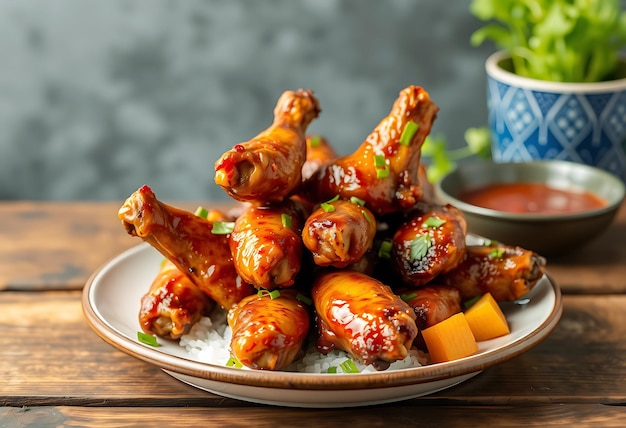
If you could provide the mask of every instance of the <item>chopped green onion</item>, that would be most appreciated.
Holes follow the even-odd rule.
[[[410,248],[410,255],[411,261],[419,260],[423,258],[427,253],[432,244],[430,236],[427,234],[423,234],[418,236],[411,241]]]
[[[335,207],[331,204],[334,202],[338,200],[339,200],[340,195],[336,195],[336,196],[329,200],[325,202],[321,203],[321,208],[326,212],[333,212],[335,211]]]
[[[153,335],[138,331],[137,333],[137,337],[139,341],[140,342],[150,346],[157,347],[161,345],[157,342],[157,338]]]
[[[226,365],[228,367],[241,368],[243,367],[242,363],[236,358],[237,357],[231,356],[227,362]]]
[[[309,306],[313,305],[313,301],[308,297],[300,293],[299,292],[296,296],[296,300],[297,300]]]
[[[482,245],[485,246],[492,246],[493,243],[494,245],[494,242],[490,239],[485,238],[484,240],[483,238]]]
[[[426,221],[422,223],[422,227],[425,228],[435,228],[439,227],[445,223],[446,223],[446,221],[437,217],[429,217]]]
[[[365,218],[368,222],[369,224],[370,222],[371,225],[372,221],[368,213],[364,210],[362,210],[362,213]]]
[[[327,373],[334,374],[338,373],[337,372],[337,367],[335,366],[331,366],[330,368],[329,366]]]
[[[339,365],[344,373],[359,373],[359,370],[352,359],[348,359],[343,362]]]
[[[207,219],[209,213],[207,209],[203,207],[199,206],[196,210],[194,214],[199,217],[204,218],[202,219]]]
[[[354,203],[355,204],[360,206],[364,206],[366,202],[364,200],[354,196],[350,197],[350,202]]]
[[[376,169],[377,177],[378,179],[387,178],[389,175],[389,168],[386,164],[384,169]]]
[[[501,247],[496,247],[492,249],[489,255],[489,257],[497,259],[501,259],[504,256],[505,252],[505,248]]]
[[[415,133],[419,128],[419,126],[415,121],[410,121],[406,123],[401,135],[399,142],[400,144],[405,146],[409,146],[413,137]]]
[[[384,155],[375,155],[374,158],[374,163],[376,170],[377,178],[385,178],[389,176],[389,167],[386,162],[386,160]]]
[[[322,141],[322,139],[320,135],[315,135],[310,138],[309,143],[310,147],[316,147],[320,145]]]
[[[403,301],[407,302],[416,297],[417,297],[417,294],[415,293],[411,293],[409,294],[401,294],[400,297]]]
[[[272,299],[278,298],[280,295],[280,291],[278,290],[274,290],[270,291],[265,289],[259,289],[257,293],[257,295],[261,297],[265,296],[269,296],[271,300]]]
[[[378,257],[382,259],[388,259],[391,257],[392,241],[388,239],[387,239],[383,241],[382,240],[378,253]]]
[[[387,166],[386,160],[384,155],[375,155],[374,158],[375,167],[378,168],[382,168]]]
[[[331,204],[326,202],[322,202],[324,203],[321,203],[321,208],[326,212],[334,212],[335,210],[334,206]]]
[[[213,223],[213,226],[211,232],[214,234],[229,234],[233,232],[235,224],[235,222],[226,222],[218,221]]]
[[[477,302],[481,297],[480,295],[479,295],[463,302],[463,305],[465,309],[467,309],[469,308]]]
[[[290,215],[283,213],[281,215],[281,220],[283,227],[287,228],[291,228],[292,226],[292,218]]]

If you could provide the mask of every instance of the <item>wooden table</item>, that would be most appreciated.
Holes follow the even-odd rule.
[[[580,426],[622,426],[626,425],[626,271],[626,207],[622,207],[615,224],[593,242],[568,257],[549,260],[549,271],[564,293],[564,311],[560,323],[545,341],[521,356],[488,369],[465,383],[432,395],[393,404],[351,409],[298,409],[258,405],[212,395],[179,382],[157,368],[118,351],[99,338],[87,325],[81,307],[81,289],[91,273],[114,255],[140,242],[127,236],[115,216],[121,202],[0,202],[0,426],[185,426],[370,426],[419,425],[432,426],[484,425],[537,426],[576,424]],[[178,204],[193,210],[196,204]]]

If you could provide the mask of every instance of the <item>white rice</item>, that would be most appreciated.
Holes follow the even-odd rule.
[[[191,358],[201,362],[226,366],[230,358],[230,343],[232,332],[226,321],[226,312],[222,310],[215,310],[210,317],[203,318],[191,328],[190,332],[180,338],[179,345],[185,348]],[[314,373],[327,373],[331,367],[338,373],[344,373],[340,365],[351,358],[346,352],[335,350],[325,355],[316,351],[314,342],[309,347],[305,356],[301,359],[296,361],[283,370],[284,371]],[[428,354],[412,348],[408,356],[404,359],[391,364],[387,371],[423,366],[429,364]],[[375,367],[365,365],[353,360],[360,372],[376,372]]]

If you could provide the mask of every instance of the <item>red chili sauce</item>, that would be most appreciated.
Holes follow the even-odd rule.
[[[513,213],[554,214],[574,213],[598,209],[606,206],[607,202],[600,197],[582,189],[571,188],[567,190],[554,188],[542,183],[523,182],[525,183],[499,183],[472,190],[462,192],[457,198],[469,204],[491,209]]]

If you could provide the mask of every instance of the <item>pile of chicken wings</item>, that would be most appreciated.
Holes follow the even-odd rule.
[[[472,246],[466,244],[467,225],[461,212],[453,206],[438,204],[419,158],[421,149],[439,110],[423,87],[410,86],[401,90],[390,111],[351,155],[339,156],[323,136],[307,134],[307,128],[322,110],[311,90],[285,91],[276,102],[273,124],[250,140],[235,145],[215,162],[214,182],[238,202],[231,212],[221,212],[209,207],[202,214],[186,211],[158,200],[149,186],[142,186],[125,201],[118,214],[128,234],[142,238],[166,257],[147,293],[142,298],[139,319],[142,330],[166,339],[178,339],[217,305],[228,312],[227,320],[232,330],[231,353],[241,364],[254,369],[281,370],[300,357],[310,340],[323,355],[335,349],[344,350],[356,360],[384,371],[393,361],[404,359],[412,347],[425,347],[419,332],[462,310],[462,302],[489,291],[498,301],[512,301],[527,293],[544,274],[545,259],[532,251],[495,243]]]

